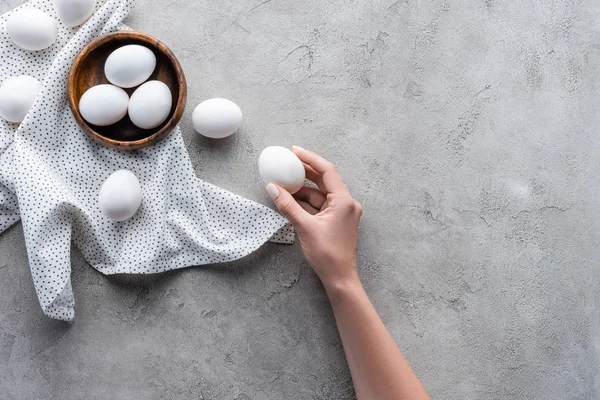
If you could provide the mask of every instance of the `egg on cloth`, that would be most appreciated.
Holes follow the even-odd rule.
[[[258,164],[259,168],[259,173],[262,179],[266,184],[270,183],[274,183],[282,187],[292,194],[300,190],[304,184],[305,176],[305,169],[300,159],[290,150],[286,148],[278,146],[271,146],[264,149],[260,155]]]
[[[93,14],[96,4],[96,0],[55,0],[55,8],[58,16],[66,27],[74,27],[82,24]]]
[[[30,76],[19,76],[10,78],[0,86],[0,117],[10,122],[19,123],[22,121],[33,104],[38,94],[42,84],[36,79]]]
[[[79,102],[79,111],[84,119],[91,124],[99,126],[105,126],[113,124],[119,121],[127,114],[129,98],[126,92],[122,89],[113,85],[107,84],[102,84],[90,88],[83,94]]]
[[[57,33],[57,29],[55,20],[43,11],[35,9],[22,9],[11,14],[6,23],[6,31],[11,40],[18,46],[26,50],[36,51],[44,49],[52,45],[56,39]]]
[[[196,131],[204,136],[217,139],[227,137],[234,133],[240,127],[242,120],[242,110],[233,102],[223,98],[213,98],[201,102],[194,110],[192,115],[193,125]]]
[[[124,88],[131,88],[139,85],[145,82],[152,74],[156,66],[156,57],[154,53],[146,47],[139,45],[127,45],[117,49],[110,54],[105,63],[104,70],[105,75],[109,82],[117,86]]]
[[[171,112],[172,100],[171,92],[168,86],[164,83],[160,81],[154,80],[145,83],[135,90],[130,99],[128,113],[133,124],[142,129],[152,129],[162,124],[167,118]]]
[[[114,172],[105,180],[100,189],[99,193],[98,202],[101,212],[111,220],[116,221],[124,221],[131,218],[138,210],[141,204],[142,198],[142,190],[139,182],[136,176],[131,171],[125,170],[119,170]]]

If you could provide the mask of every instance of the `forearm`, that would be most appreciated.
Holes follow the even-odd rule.
[[[429,399],[427,394],[376,312],[357,277],[344,282],[339,282],[324,285],[333,308],[338,328],[342,341],[358,399]]]

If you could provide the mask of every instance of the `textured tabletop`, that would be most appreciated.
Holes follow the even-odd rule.
[[[188,107],[180,126],[197,174],[204,180],[270,206],[255,164],[263,147],[299,145],[316,151],[337,164],[351,191],[366,209],[360,226],[359,267],[362,280],[377,310],[432,396],[441,399],[586,399],[600,397],[600,106],[600,4],[591,1],[289,0],[140,0],[125,23],[155,36],[171,47],[183,66],[189,85]],[[0,237],[0,389],[3,398],[28,399],[353,399],[354,393],[330,307],[318,279],[303,260],[299,246],[268,244],[242,261],[151,276],[104,276],[87,265],[79,253],[73,250],[73,278],[77,318],[73,325],[51,320],[40,311],[31,279],[21,225],[17,224]],[[228,139],[210,142],[192,131],[192,107],[211,96],[233,99],[244,112],[243,129]],[[0,13],[24,3],[18,0],[0,1]]]

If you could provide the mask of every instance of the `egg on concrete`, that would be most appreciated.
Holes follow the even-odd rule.
[[[26,50],[36,51],[44,49],[50,46],[55,42],[57,34],[57,29],[55,20],[43,11],[35,9],[22,9],[11,14],[6,23],[6,31],[11,40],[18,46]]]
[[[139,85],[146,81],[152,74],[156,66],[156,57],[154,53],[146,47],[139,45],[127,45],[117,49],[110,54],[105,63],[104,69],[105,75],[109,82],[117,86],[124,88],[131,88]]]
[[[137,178],[131,171],[125,170],[118,170],[110,175],[104,182],[100,188],[98,201],[101,212],[111,220],[116,221],[124,221],[131,218],[138,210],[141,204],[142,198],[142,190],[139,182]]]
[[[79,102],[79,110],[83,118],[91,124],[99,126],[106,126],[111,125],[119,121],[127,114],[129,98],[126,92],[122,89],[113,85],[107,84],[102,84],[90,88],[83,94]]]
[[[41,88],[41,83],[36,79],[30,76],[19,76],[8,79],[0,88],[0,117],[10,122],[19,123],[22,121],[33,104]]]
[[[170,113],[172,105],[172,96],[169,87],[164,83],[160,81],[154,80],[145,83],[135,90],[130,99],[128,111],[131,121],[138,127],[142,129],[152,129],[160,125],[166,120]]]
[[[282,187],[292,194],[295,193],[302,188],[305,178],[305,169],[300,159],[290,150],[286,148],[278,146],[271,146],[264,149],[260,155],[258,164],[259,168],[259,173],[262,179],[266,184],[270,183],[274,183]]]
[[[229,136],[235,132],[240,127],[242,120],[242,111],[235,103],[229,100],[221,98],[213,98],[201,102],[194,110],[192,116],[193,126],[196,131],[204,136],[217,139]]]
[[[55,8],[58,16],[66,27],[74,27],[82,24],[93,14],[96,4],[96,0],[55,0]]]

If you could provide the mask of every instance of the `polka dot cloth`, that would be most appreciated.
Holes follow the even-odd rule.
[[[295,235],[286,220],[275,211],[205,182],[196,177],[178,127],[167,139],[152,147],[133,152],[120,152],[95,143],[77,124],[69,108],[66,95],[66,81],[73,59],[84,46],[95,38],[109,32],[128,28],[120,23],[132,8],[132,0],[107,0],[81,28],[67,28],[58,20],[58,36],[54,46],[38,52],[26,51],[15,46],[7,36],[5,25],[10,12],[0,17],[0,77],[2,82],[15,75],[31,75],[43,82],[41,92],[21,125],[0,121],[0,232],[21,218],[23,225],[32,276],[43,313],[52,318],[68,321],[74,320],[74,302],[70,279],[70,246],[72,239],[91,265],[104,274],[129,273],[156,273],[182,267],[231,261],[247,255],[269,240],[281,243],[292,243]],[[142,184],[143,200],[141,208],[132,219],[122,222],[109,221],[98,209],[97,197],[100,186],[111,173],[119,169],[128,169],[135,173]],[[56,18],[52,0],[34,0],[18,8],[38,8]]]

